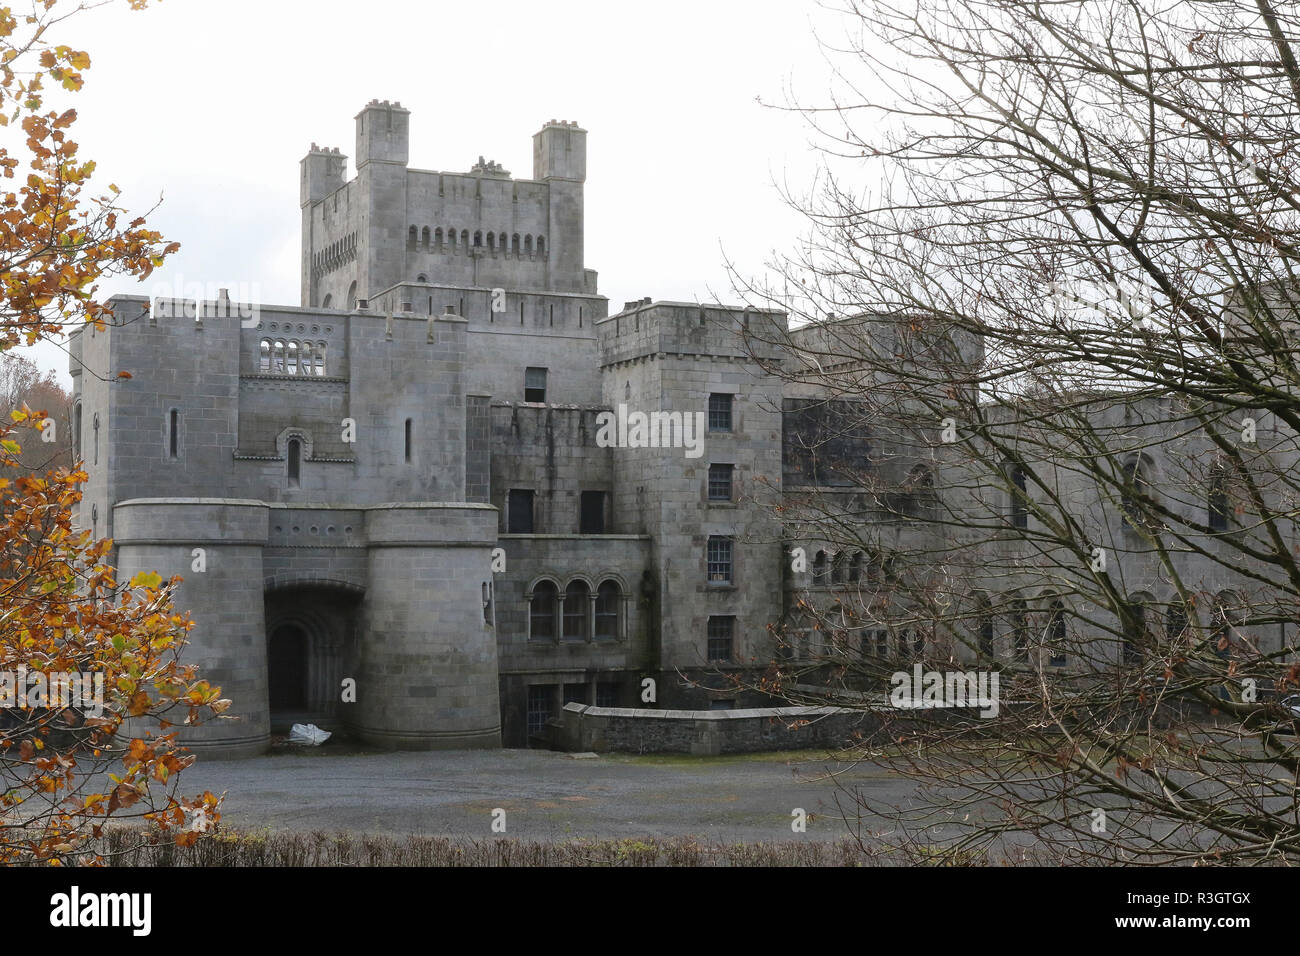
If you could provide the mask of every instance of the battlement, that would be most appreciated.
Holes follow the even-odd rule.
[[[653,302],[647,298],[626,304],[623,310],[595,323],[603,365],[664,354],[707,356],[742,359],[751,351],[761,356],[776,358],[780,355],[779,343],[787,328],[787,314],[778,310],[668,301]]]

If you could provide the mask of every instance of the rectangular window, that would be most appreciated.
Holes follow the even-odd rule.
[[[710,584],[731,584],[733,579],[733,541],[730,537],[710,536],[707,545],[707,564],[708,580]]]
[[[528,687],[527,708],[527,728],[529,736],[541,733],[552,714],[552,702],[554,698],[555,685],[533,685]]]
[[[408,418],[405,421],[404,442],[405,460],[407,463],[411,462],[412,450],[412,419]]]
[[[512,489],[507,492],[507,533],[516,534],[534,534],[534,492],[530,490]]]
[[[605,534],[605,511],[606,493],[602,491],[582,491],[580,505],[580,534]]]
[[[711,662],[726,662],[732,660],[734,648],[734,640],[735,620],[734,616],[709,616],[707,627],[707,660]]]
[[[588,704],[588,685],[584,683],[570,684],[563,684],[564,704],[573,703]]]
[[[731,501],[733,497],[732,487],[734,466],[730,464],[710,464],[708,478],[708,501]]]
[[[716,699],[709,702],[709,709],[714,711],[721,710],[734,710],[736,701],[733,699]]]
[[[171,409],[169,415],[169,456],[172,458],[178,458],[178,453],[179,413],[177,409]]]
[[[733,426],[732,421],[733,395],[724,393],[713,393],[709,396],[708,419],[708,430],[712,432],[731,432]]]
[[[546,402],[547,368],[529,367],[525,371],[524,402],[541,403]]]

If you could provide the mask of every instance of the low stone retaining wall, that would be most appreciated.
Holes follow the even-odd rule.
[[[565,706],[560,720],[551,726],[553,745],[558,749],[577,752],[682,753],[711,755],[811,748],[837,748],[872,736],[880,727],[878,719],[868,712],[834,707],[779,707],[709,711],[608,708],[572,703]]]

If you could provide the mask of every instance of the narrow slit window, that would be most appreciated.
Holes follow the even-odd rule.
[[[287,469],[289,487],[299,487],[301,474],[301,440],[294,438],[288,442],[287,451]]]
[[[412,459],[412,418],[406,418],[404,428],[404,455],[406,463],[410,463]]]
[[[171,409],[169,413],[168,429],[169,457],[173,459],[178,458],[178,446],[179,412],[177,409]]]

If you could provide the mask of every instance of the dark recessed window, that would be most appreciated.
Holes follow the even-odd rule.
[[[1047,638],[1051,652],[1049,666],[1065,666],[1068,662],[1066,647],[1067,634],[1065,612],[1063,604],[1059,600],[1051,602],[1047,627]]]
[[[580,505],[580,534],[605,534],[605,513],[606,493],[602,491],[582,491]]]
[[[547,368],[527,367],[525,373],[524,401],[534,403],[542,403],[546,402]]]
[[[732,422],[733,398],[732,394],[714,393],[709,395],[708,422],[708,430],[716,432],[727,432],[732,431],[733,426]]]
[[[554,582],[544,580],[537,583],[533,590],[529,611],[529,640],[554,640],[556,632],[556,618],[558,606],[558,588]]]
[[[708,500],[713,501],[731,501],[733,496],[732,490],[734,465],[729,464],[710,464],[708,478]]]
[[[176,409],[171,409],[169,415],[168,431],[169,437],[169,456],[172,458],[178,458],[179,424],[179,411]]]
[[[1021,468],[1013,465],[1009,470],[1011,489],[1009,512],[1012,526],[1016,529],[1026,529],[1028,524],[1028,512],[1026,482],[1026,476]]]
[[[617,583],[607,579],[598,586],[595,610],[595,640],[617,640],[618,636],[620,589]]]
[[[585,641],[588,637],[588,617],[590,610],[590,589],[584,581],[573,581],[567,587],[564,599],[563,616],[563,639],[573,641]]]
[[[529,534],[534,533],[534,494],[533,490],[510,489],[507,496],[507,533],[516,534]]]
[[[301,469],[301,440],[294,438],[287,443],[287,476],[290,487],[298,487],[300,483]]]
[[[618,707],[619,687],[618,683],[604,682],[597,683],[596,706],[601,707]]]
[[[1216,463],[1211,471],[1208,498],[1208,523],[1211,530],[1217,532],[1227,531],[1229,527],[1230,505],[1228,490],[1228,470],[1220,463]]]
[[[552,713],[552,703],[555,691],[555,685],[533,685],[528,687],[527,706],[527,729],[529,736],[541,733],[544,729]]]
[[[707,659],[711,662],[726,662],[732,660],[734,651],[734,640],[735,620],[734,616],[709,616],[707,627]]]
[[[409,463],[412,457],[412,419],[408,418],[405,420],[404,439],[405,461]]]
[[[731,584],[733,579],[733,541],[730,537],[710,536],[707,545],[708,582],[712,584]]]

